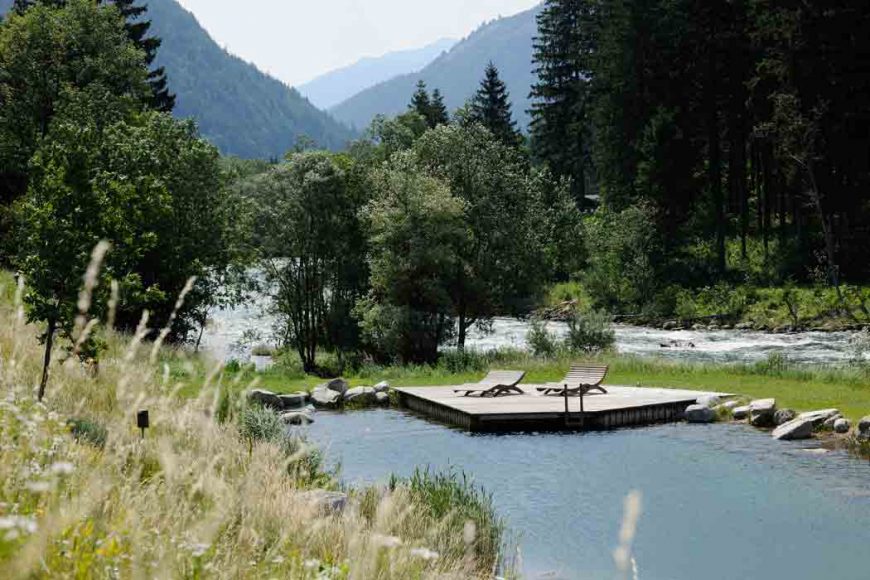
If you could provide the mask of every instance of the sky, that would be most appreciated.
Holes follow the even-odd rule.
[[[291,85],[301,84],[331,70],[350,64],[366,56],[378,56],[387,52],[420,47],[443,38],[462,39],[485,21],[502,16],[509,16],[533,7],[542,0],[243,0],[177,0],[186,8],[191,11],[221,46]]]

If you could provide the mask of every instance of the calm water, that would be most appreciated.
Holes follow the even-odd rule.
[[[416,466],[462,468],[493,493],[498,512],[521,534],[521,553],[526,573],[532,578],[614,578],[611,550],[616,547],[624,497],[633,488],[643,492],[643,512],[634,549],[641,580],[756,579],[867,579],[870,574],[870,465],[839,452],[821,455],[803,450],[805,443],[776,443],[766,434],[746,427],[729,425],[691,426],[682,424],[587,434],[540,434],[478,435],[452,430],[400,411],[381,410],[341,414],[320,413],[308,431],[311,438],[326,450],[330,460],[341,464],[343,478],[349,482],[383,482],[392,472],[408,476]]]

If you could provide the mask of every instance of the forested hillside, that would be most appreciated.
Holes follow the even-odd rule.
[[[401,75],[417,72],[432,62],[441,54],[456,44],[454,39],[442,39],[423,47],[409,50],[391,52],[378,57],[369,57],[363,58],[351,65],[324,74],[307,83],[296,87],[300,93],[321,109],[327,109],[338,104],[360,92],[377,84]]]
[[[174,0],[149,0],[147,17],[152,21],[151,33],[164,41],[157,55],[156,64],[165,67],[171,91],[177,96],[175,114],[178,118],[195,118],[202,134],[225,154],[251,158],[280,157],[295,145],[300,136],[307,136],[320,146],[332,149],[342,148],[352,136],[349,130],[312,105],[295,90],[258,70],[255,66],[227,53],[211,38],[194,17]],[[0,0],[0,12],[4,13],[13,5],[13,0]]]
[[[154,34],[164,40],[157,62],[167,70],[171,87],[177,96],[176,116],[196,118],[203,135],[215,144],[224,154],[265,158],[282,155],[294,145],[300,136],[306,135],[323,147],[334,149],[342,147],[351,136],[349,131],[312,105],[297,92],[219,47],[192,15],[173,0],[150,0],[148,4]]]
[[[526,111],[529,107],[528,92],[534,80],[532,61],[532,40],[536,33],[535,17],[538,8],[511,17],[499,19],[484,25],[417,74],[403,75],[370,88],[329,110],[338,120],[357,128],[365,128],[377,114],[394,115],[404,111],[417,82],[422,79],[431,88],[438,88],[444,96],[446,105],[452,110],[463,105],[477,90],[487,64],[491,61],[497,66],[510,92],[519,126],[524,127],[529,123]]]

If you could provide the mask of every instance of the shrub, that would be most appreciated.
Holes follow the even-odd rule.
[[[488,370],[490,362],[489,358],[486,354],[471,350],[461,349],[463,350],[453,350],[442,352],[439,358],[438,368],[443,369],[453,374],[469,372],[484,372]]]
[[[73,436],[78,442],[90,444],[100,449],[104,449],[108,435],[106,427],[98,422],[88,419],[83,419],[75,418],[68,421],[70,431]]]
[[[530,349],[535,356],[549,358],[556,355],[559,347],[557,339],[554,334],[547,330],[545,322],[537,319],[530,321],[529,328],[526,339]]]
[[[273,442],[280,441],[284,434],[285,429],[278,415],[270,410],[256,405],[252,405],[244,410],[241,415],[240,420],[239,430],[242,437],[253,442]]]
[[[593,311],[584,314],[576,313],[568,322],[568,334],[565,340],[565,346],[567,350],[575,352],[596,352],[612,348],[615,343],[615,333],[612,327],[612,318],[606,313],[599,311]]]

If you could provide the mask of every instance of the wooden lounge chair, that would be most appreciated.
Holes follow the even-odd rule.
[[[536,389],[545,395],[557,394],[560,395],[565,395],[567,390],[568,396],[585,395],[593,390],[597,390],[607,395],[607,391],[601,386],[609,368],[605,366],[573,365],[561,383],[552,383]]]
[[[455,393],[460,393],[464,396],[476,395],[482,397],[498,397],[503,395],[516,394],[525,394],[525,392],[517,386],[525,375],[525,371],[491,371],[485,378],[478,383],[464,385],[460,388],[454,390]]]

